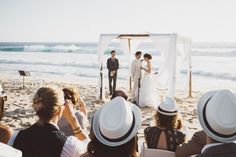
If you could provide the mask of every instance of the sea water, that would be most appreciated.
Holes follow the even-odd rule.
[[[96,84],[99,76],[97,47],[97,43],[0,43],[0,80],[2,75],[14,78],[19,78],[18,70],[25,70],[29,71],[34,79],[44,79],[51,78],[52,80],[55,78],[63,80],[67,82],[78,83],[83,81],[87,81]],[[236,44],[214,43],[194,43],[192,50],[192,63],[193,85],[194,91],[202,90],[202,88],[206,89],[231,88],[232,86],[236,86]],[[128,67],[128,58],[121,49],[119,43],[111,43],[104,53],[104,61],[103,68],[105,79],[107,76],[106,61],[110,56],[110,50],[116,50],[120,65],[120,68],[118,72],[118,83],[126,80],[129,76]],[[149,53],[153,55],[153,66],[154,72],[158,72],[161,61],[160,51],[159,53],[152,44],[146,43],[147,44],[142,44],[135,49],[141,50],[145,53]],[[176,75],[180,83],[184,81],[178,78],[186,78],[186,71],[184,67],[178,66]],[[180,54],[177,58],[177,65],[182,62]],[[133,49],[134,52],[137,51]]]

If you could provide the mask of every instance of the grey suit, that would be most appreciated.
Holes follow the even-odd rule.
[[[225,144],[214,146],[208,148],[201,154],[196,157],[236,157],[236,143],[225,143]]]

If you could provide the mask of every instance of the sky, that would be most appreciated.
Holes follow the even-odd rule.
[[[94,42],[98,41],[100,33],[178,33],[185,36],[191,37],[194,42],[236,42],[236,0],[0,0],[0,42]]]

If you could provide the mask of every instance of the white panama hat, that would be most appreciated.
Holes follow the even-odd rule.
[[[219,91],[211,91],[204,94],[200,99],[198,103],[197,114],[198,112],[198,118],[202,127],[207,135],[213,139],[217,141],[227,143],[232,142],[236,140],[236,98],[233,94],[233,93],[228,90],[221,90]]]
[[[165,97],[158,107],[157,109],[157,113],[158,112],[164,115],[171,116],[177,115],[178,110],[177,107],[176,103],[174,99],[169,97]]]
[[[137,134],[138,130],[141,126],[141,122],[142,114],[140,109],[135,105],[126,101],[124,98],[120,97],[115,97],[115,98],[108,102],[103,105],[95,114],[92,123],[93,131],[96,137],[99,141],[105,145],[114,147],[117,146],[127,143],[129,141]]]

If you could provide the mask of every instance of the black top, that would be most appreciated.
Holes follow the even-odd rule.
[[[210,147],[206,149],[205,150],[202,154],[201,154],[196,157],[235,157],[236,155],[236,143],[225,143],[223,144],[222,144]]]
[[[117,58],[111,59],[113,58],[109,58],[108,60],[107,58],[107,69],[110,71],[117,71],[119,68],[119,62]]]
[[[22,151],[23,155],[23,157],[60,157],[63,147],[67,139],[67,138],[62,131],[61,131],[53,125],[45,122],[44,126],[41,126],[37,124],[37,123],[26,129],[19,132],[13,144],[13,147]]]
[[[157,127],[147,127],[144,131],[145,139],[147,143],[147,147],[153,149],[157,149],[157,144],[158,144],[161,132],[164,131],[166,137],[167,149],[169,151],[173,151],[175,152],[177,146],[181,144],[185,141],[185,134],[175,129],[170,130],[168,129],[161,129]]]

